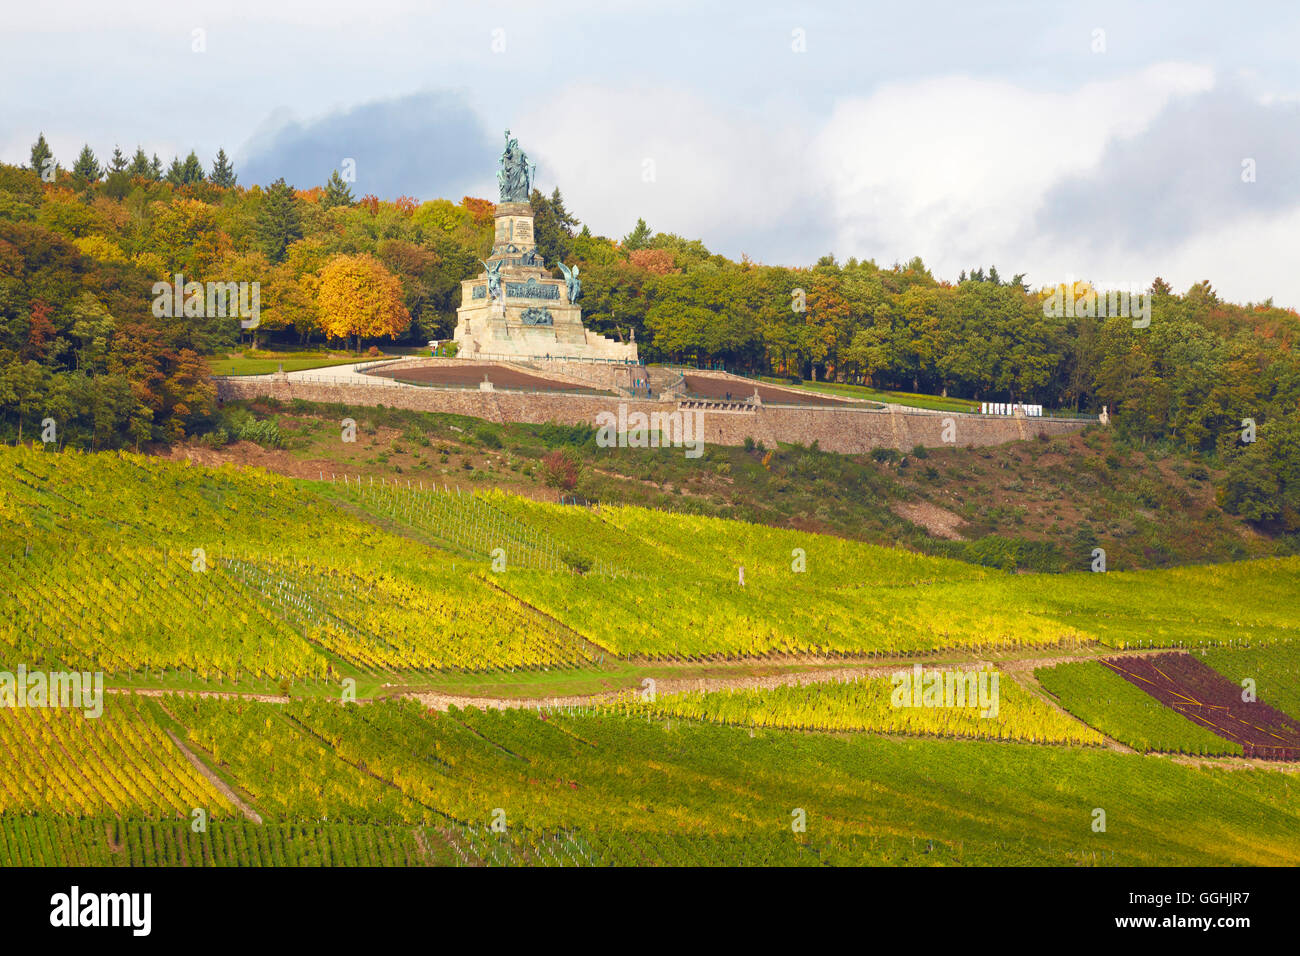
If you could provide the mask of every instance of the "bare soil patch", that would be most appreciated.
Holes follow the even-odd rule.
[[[930,502],[899,502],[891,505],[891,509],[900,516],[924,528],[932,535],[950,540],[966,540],[956,529],[964,522],[962,518],[952,512]]]

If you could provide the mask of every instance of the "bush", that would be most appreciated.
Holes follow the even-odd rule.
[[[562,448],[548,453],[542,460],[543,475],[547,486],[570,491],[575,488],[583,473],[582,461],[573,448]]]
[[[575,447],[595,447],[596,430],[593,426],[585,425],[565,425],[551,422],[536,427],[535,432],[537,436],[548,447],[562,446]]]
[[[503,443],[498,429],[484,425],[475,429],[474,434],[478,441],[486,447],[494,449],[500,449]]]
[[[928,451],[924,445],[918,444],[912,449],[912,454],[915,458],[924,459],[928,457]]]
[[[900,455],[896,449],[890,448],[874,448],[871,452],[871,458],[877,462],[898,462]]]

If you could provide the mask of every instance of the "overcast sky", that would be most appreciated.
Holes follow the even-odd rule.
[[[1227,299],[1300,305],[1300,3],[952,3],[818,4],[659,2],[427,4],[385,1],[134,2],[127,11],[97,2],[7,4],[0,33],[0,160],[25,163],[35,135],[43,130],[61,164],[70,165],[84,141],[104,160],[115,145],[170,157],[195,149],[206,164],[223,145],[245,185],[284,176],[299,188],[323,183],[346,156],[356,161],[358,195],[497,199],[494,175],[505,127],[521,140],[545,192],[559,185],[571,210],[597,233],[622,237],[642,215],[654,229],[700,239],[713,250],[770,263],[806,265],[827,252],[890,264],[919,254],[942,279],[989,262],[1040,285],[1069,277],[1144,286],[1160,274],[1181,290],[1207,277]]]

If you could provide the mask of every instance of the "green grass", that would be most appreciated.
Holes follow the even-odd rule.
[[[241,357],[209,360],[213,375],[223,375],[236,376],[274,373],[280,365],[288,372],[351,364],[365,360],[366,357],[349,357],[345,358],[320,356],[310,357],[286,357],[254,358]]]
[[[959,398],[894,391],[882,391],[866,386],[845,383],[811,382],[806,381],[798,385],[791,384],[787,378],[760,376],[760,381],[785,387],[826,394],[846,396],[880,403],[897,404],[937,411],[970,412],[978,409],[978,402]]]
[[[1240,745],[1219,737],[1167,707],[1099,662],[1086,661],[1069,663],[1036,670],[1035,676],[1046,691],[1054,695],[1066,710],[1113,739],[1143,753],[1154,751],[1211,755],[1244,753]]]

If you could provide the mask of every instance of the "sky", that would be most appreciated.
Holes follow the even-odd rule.
[[[1158,274],[1180,291],[1207,278],[1224,299],[1300,305],[1300,3],[935,2],[814,4],[661,2],[432,3],[356,0],[95,3],[79,2],[10,5],[0,31],[0,161],[24,164],[40,131],[68,167],[87,141],[103,161],[118,144],[129,156],[138,144],[167,162],[194,149],[207,166],[223,146],[245,186],[284,177],[300,189],[321,184],[349,158],[356,164],[355,195],[497,199],[495,172],[506,127],[528,153],[542,190],[561,189],[569,209],[596,233],[621,238],[643,217],[654,230],[700,239],[713,251],[772,264],[809,265],[827,253],[890,265],[919,255],[939,279],[990,263],[1037,286],[1080,277],[1105,286],[1144,287]]]

